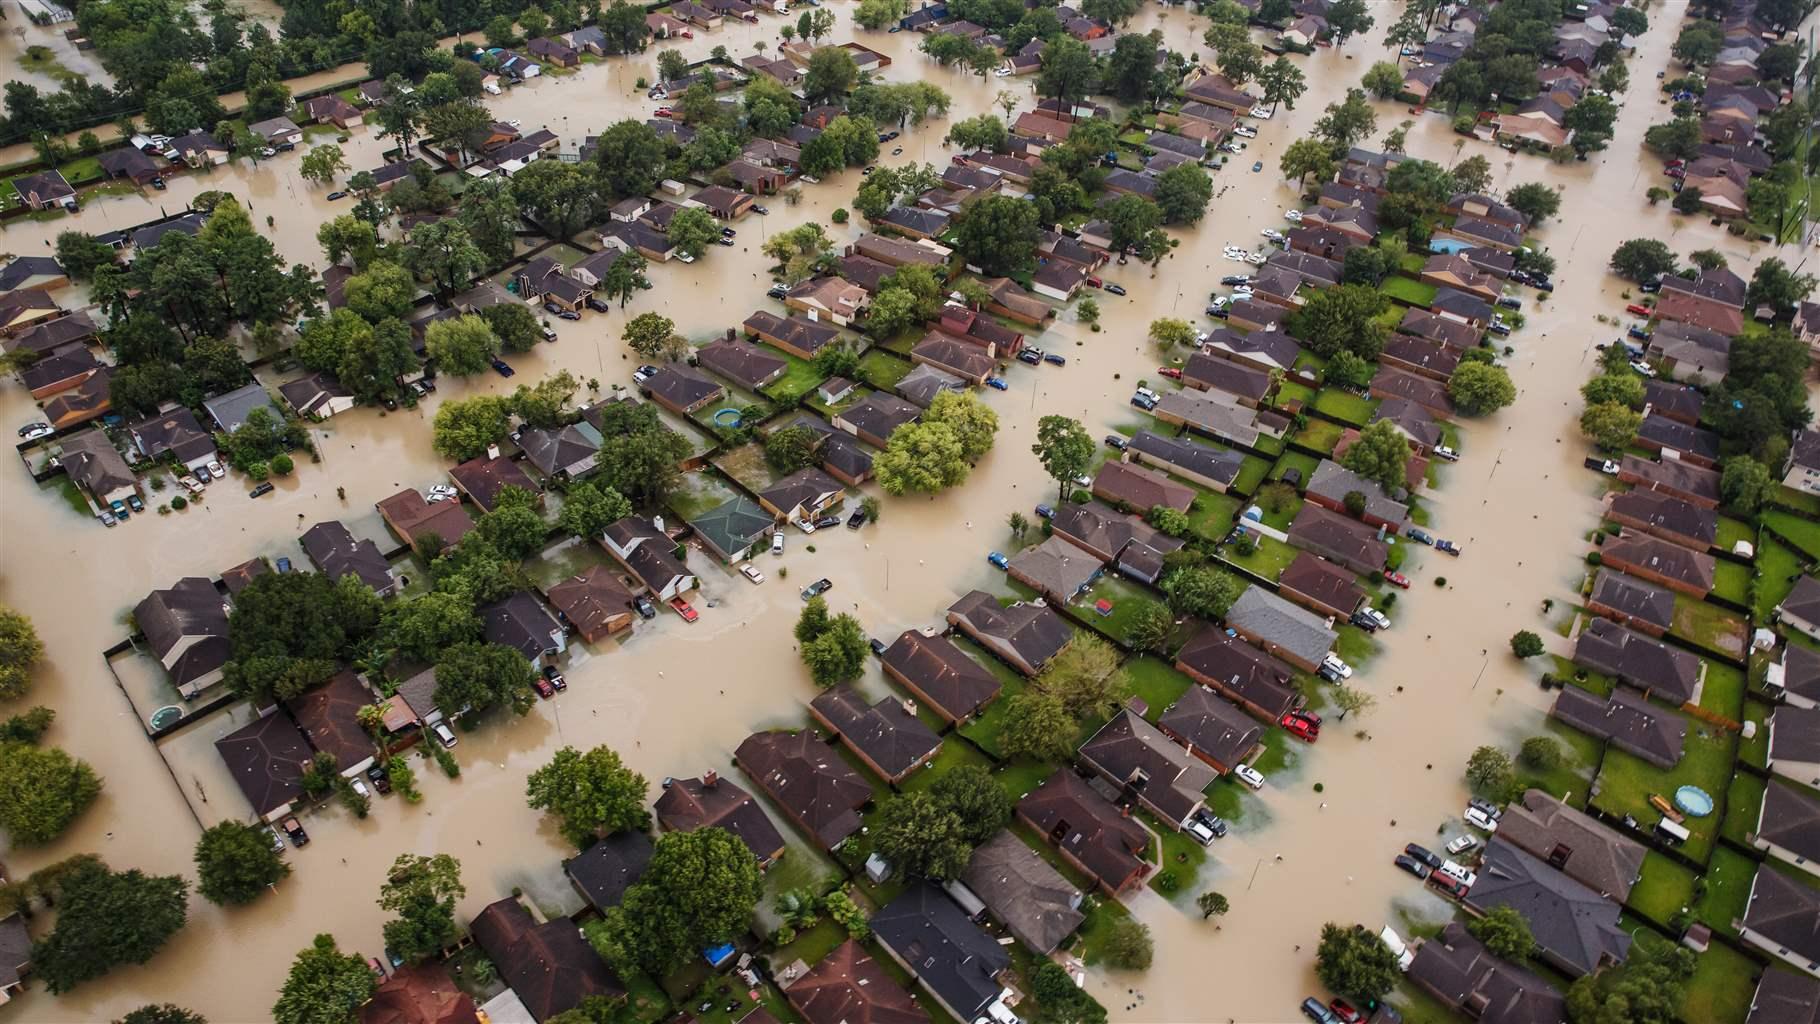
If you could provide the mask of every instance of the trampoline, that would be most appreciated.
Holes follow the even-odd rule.
[[[1683,812],[1694,817],[1703,817],[1712,814],[1716,806],[1713,797],[1699,787],[1688,785],[1677,788],[1674,797],[1674,804]]]
[[[712,417],[716,425],[736,429],[742,424],[742,418],[740,410],[733,408],[724,408],[715,412]]]

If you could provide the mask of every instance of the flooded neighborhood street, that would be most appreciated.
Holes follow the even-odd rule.
[[[1394,11],[1376,6],[1372,37],[1300,58],[1310,89],[1215,176],[1213,206],[1154,274],[1136,261],[1101,272],[1129,295],[1102,295],[1099,333],[1064,312],[1036,343],[1067,356],[1067,367],[1012,367],[1009,391],[981,393],[1001,419],[997,445],[963,485],[937,497],[885,498],[877,526],[790,537],[787,554],[757,559],[770,581],[757,587],[693,550],[703,587],[699,623],[663,614],[623,643],[576,650],[561,699],[539,702],[530,715],[461,734],[457,780],[416,759],[424,802],[379,801],[364,822],[327,803],[305,819],[315,842],[287,853],[294,875],[248,907],[224,909],[192,897],[189,923],[156,958],[56,998],[34,985],[10,1017],[44,1023],[106,1020],[149,1001],[175,1001],[220,1022],[265,1020],[294,953],[322,931],[363,956],[380,954],[378,886],[398,853],[452,853],[463,862],[465,918],[517,887],[554,914],[577,903],[558,863],[573,850],[525,797],[525,777],[561,746],[610,745],[651,782],[729,768],[733,748],[756,728],[803,725],[814,689],[793,648],[801,582],[831,578],[830,609],[855,613],[873,638],[939,623],[952,601],[999,578],[985,554],[1012,550],[1005,517],[1054,498],[1054,486],[1030,450],[1041,415],[1077,416],[1095,438],[1131,421],[1126,397],[1157,363],[1145,329],[1155,317],[1176,316],[1198,323],[1230,242],[1250,247],[1299,200],[1276,161],[1376,59]],[[1411,116],[1407,152],[1446,165],[1479,153],[1492,160],[1494,193],[1531,180],[1562,185],[1562,210],[1535,233],[1559,262],[1554,295],[1527,305],[1505,361],[1520,392],[1514,407],[1461,425],[1461,456],[1427,495],[1433,532],[1462,545],[1458,560],[1419,546],[1401,571],[1413,577],[1377,654],[1352,682],[1378,699],[1369,713],[1337,723],[1272,777],[1228,838],[1214,845],[1195,889],[1219,888],[1233,907],[1217,926],[1201,919],[1186,891],[1172,904],[1146,888],[1129,905],[1156,938],[1155,964],[1143,975],[1094,970],[1088,984],[1115,1021],[1285,1021],[1314,981],[1313,950],[1324,921],[1381,925],[1448,917],[1452,908],[1390,864],[1405,841],[1427,842],[1464,807],[1463,764],[1480,744],[1512,746],[1538,731],[1550,698],[1506,644],[1516,629],[1551,632],[1539,604],[1579,585],[1581,539],[1597,520],[1598,480],[1580,470],[1579,391],[1600,344],[1621,330],[1594,318],[1621,310],[1624,284],[1605,270],[1612,248],[1631,236],[1660,237],[1678,251],[1714,246],[1742,273],[1771,250],[1645,203],[1643,130],[1666,115],[1652,84],[1674,38],[1681,4],[1654,9],[1612,143],[1585,163],[1559,165],[1460,139],[1446,116],[1379,102],[1376,140]],[[374,503],[400,490],[444,481],[448,464],[431,450],[429,424],[439,402],[516,387],[491,373],[454,380],[414,410],[357,409],[312,428],[321,453],[257,502],[231,481],[182,514],[142,517],[111,531],[75,515],[55,485],[37,489],[18,465],[0,473],[0,601],[31,616],[48,651],[31,700],[57,709],[57,744],[93,765],[106,782],[100,799],[52,848],[0,850],[13,875],[89,850],[116,867],[190,876],[198,825],[246,814],[214,757],[213,740],[239,724],[219,715],[154,748],[100,654],[129,634],[124,617],[147,592],[185,576],[210,576],[259,555],[301,559],[297,535],[322,519],[377,525]],[[629,317],[658,311],[696,342],[721,334],[763,305],[770,261],[758,249],[768,234],[817,220],[843,245],[865,229],[830,223],[833,210],[850,206],[861,175],[850,169],[740,222],[737,242],[694,263],[654,265],[651,289],[623,309],[556,324],[559,340],[511,360],[525,383],[562,368],[607,387],[626,385],[636,360],[619,336]],[[0,232],[0,251],[41,255],[70,226],[95,233],[145,222],[210,189],[238,195],[287,261],[323,264],[316,228],[349,208],[300,178],[298,153],[174,178],[168,191],[92,200],[75,219],[17,220]],[[617,119],[647,116],[654,104],[636,84],[665,42],[638,58],[611,60],[488,98],[495,116],[556,132],[566,153]],[[882,162],[948,164],[947,125],[996,108],[1003,87],[1032,103],[1030,78],[983,78],[941,68],[915,50],[920,34],[856,32],[842,2],[836,39],[852,38],[893,58],[887,81],[932,80],[954,97],[948,117],[911,128]],[[724,45],[738,60],[760,40],[776,48],[778,18],[680,40],[691,60]],[[1170,47],[1194,53],[1205,18],[1148,5],[1126,31],[1161,28]],[[366,127],[343,147],[354,170],[378,167],[385,147]],[[13,426],[38,417],[27,391],[0,387],[0,422]],[[14,74],[21,46],[0,33],[0,61]]]

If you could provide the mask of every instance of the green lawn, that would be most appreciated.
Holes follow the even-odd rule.
[[[1347,424],[1357,427],[1364,427],[1379,403],[1375,399],[1334,388],[1326,388],[1318,395],[1315,404],[1316,409],[1326,415]],[[1336,442],[1339,436],[1335,433]],[[1331,451],[1331,446],[1325,450]]]
[[[1279,408],[1284,408],[1292,402],[1299,401],[1305,404],[1311,400],[1316,392],[1314,388],[1302,383],[1293,380],[1285,379],[1279,385],[1271,404]]]
[[[1312,456],[1300,452],[1290,451],[1282,455],[1271,469],[1270,480],[1281,480],[1287,471],[1292,468],[1300,471],[1303,484],[1308,481],[1319,464],[1320,460]]]
[[[1190,529],[1197,536],[1210,541],[1222,538],[1231,530],[1242,504],[1238,498],[1228,495],[1205,493],[1196,496],[1189,510]]]
[[[1576,687],[1603,697],[1610,697],[1617,684],[1613,678],[1574,664],[1569,660],[1560,656],[1550,656],[1554,664],[1554,675],[1558,678],[1566,680]]]
[[[1747,740],[1740,737],[1738,755],[1741,761],[1762,768],[1767,767],[1768,733],[1765,723],[1771,711],[1770,705],[1755,699],[1746,700],[1743,721],[1756,722],[1756,735]]]
[[[1230,564],[1244,569],[1258,577],[1273,583],[1279,579],[1282,573],[1296,558],[1298,550],[1285,543],[1269,537],[1253,534],[1257,544],[1256,550],[1249,555],[1239,555],[1236,545],[1226,545],[1220,549],[1220,558]]]
[[[1072,603],[1073,607],[1094,630],[1120,643],[1124,643],[1133,620],[1146,605],[1158,605],[1162,603],[1151,591],[1136,583],[1108,573],[1103,575]],[[1108,614],[1102,616],[1096,609],[1096,602],[1103,599],[1112,604]]]
[[[1558,766],[1546,772],[1531,769],[1518,762],[1517,767],[1519,784],[1525,788],[1538,788],[1580,809],[1584,809],[1593,776],[1600,763],[1602,747],[1600,741],[1551,717],[1545,717],[1537,734],[1555,739],[1561,747],[1563,756]]]
[[[1743,1024],[1749,1013],[1756,989],[1755,977],[1760,971],[1753,961],[1723,943],[1715,942],[1697,958],[1694,973],[1686,984],[1680,1016],[1682,1020],[1707,1024]]]
[[[1240,472],[1231,485],[1231,489],[1241,494],[1252,495],[1264,480],[1272,467],[1272,463],[1256,456],[1248,455],[1244,458]]]
[[[1291,436],[1294,443],[1311,450],[1330,454],[1344,432],[1344,427],[1327,420],[1310,417],[1305,428]],[[1305,474],[1304,484],[1307,478]]]
[[[1166,661],[1153,655],[1144,655],[1127,662],[1124,667],[1131,685],[1131,693],[1147,704],[1146,719],[1154,723],[1165,709],[1176,701],[1194,683]]]
[[[1724,815],[1721,827],[1721,834],[1737,843],[1748,844],[1747,836],[1757,828],[1766,783],[1760,778],[1748,772],[1740,771],[1734,775],[1723,801]]]
[[[1759,868],[1755,861],[1722,845],[1714,851],[1703,880],[1703,891],[1695,901],[1693,909],[1696,918],[1718,932],[1731,936],[1737,936],[1731,922],[1745,913],[1752,883]]]
[[[1593,802],[1597,807],[1615,815],[1631,814],[1647,826],[1662,816],[1648,802],[1652,794],[1670,798],[1680,785],[1696,785],[1717,798],[1727,787],[1733,772],[1735,737],[1696,720],[1679,715],[1688,724],[1683,757],[1675,767],[1666,771],[1614,747],[1606,751],[1598,781],[1600,792]],[[1705,818],[1689,818],[1683,823],[1692,835],[1682,851],[1696,861],[1704,862],[1715,844],[1719,823],[1712,815]]]
[[[1703,709],[1723,716],[1737,722],[1742,716],[1745,692],[1745,673],[1743,669],[1711,659],[1702,659],[1704,670],[1704,681],[1698,705]]]
[[[1718,597],[1744,605],[1748,605],[1752,568],[1747,565],[1720,559],[1715,562],[1715,579],[1712,593]]]
[[[1399,1011],[1405,1024],[1458,1024],[1463,1018],[1431,995],[1411,982],[1405,977],[1400,977],[1394,991],[1386,998],[1387,1002]]]
[[[1686,595],[1676,593],[1673,621],[1670,632],[1674,635],[1705,649],[1729,656],[1741,658],[1745,656],[1748,626],[1741,617],[1714,604],[1694,599]]]
[[[960,733],[977,744],[989,754],[998,757],[997,739],[1003,727],[1005,711],[1010,698],[1026,689],[1029,683],[1020,673],[987,654],[967,638],[956,636],[954,643],[999,678],[1002,692],[978,717],[961,727]]]
[[[1633,911],[1659,924],[1667,926],[1682,909],[1691,903],[1696,875],[1692,871],[1658,852],[1650,851],[1644,860],[1640,879],[1632,888],[1626,905]]]
[[[1785,487],[1778,487],[1770,499],[1774,504],[1815,515],[1820,515],[1820,495],[1810,494]]]
[[[883,349],[872,349],[861,358],[858,371],[861,380],[879,390],[893,391],[898,383],[912,371],[913,363]]]
[[[1417,308],[1426,309],[1431,305],[1438,291],[1436,286],[1409,278],[1394,276],[1384,280],[1380,286],[1380,291],[1392,299]]]
[[[1168,899],[1198,895],[1199,889],[1195,884],[1201,868],[1208,859],[1208,851],[1191,837],[1168,826],[1146,811],[1139,811],[1139,818],[1152,829],[1160,839],[1160,853],[1154,851],[1159,867],[1148,880],[1149,888]]]
[[[993,765],[990,759],[971,743],[958,736],[948,736],[944,740],[938,754],[923,767],[907,778],[900,786],[905,791],[916,791],[929,788],[940,778],[957,767],[964,765],[974,765],[990,769]]]
[[[791,406],[818,386],[823,378],[811,362],[774,349],[774,353],[786,359],[790,365],[784,375],[763,389],[764,395],[781,406]]]
[[[1761,519],[1764,525],[1777,533],[1812,558],[1820,558],[1820,524],[1778,509],[1770,509],[1762,512]]]
[[[1786,597],[1801,574],[1805,560],[1793,549],[1775,540],[1766,538],[1764,544],[1757,550],[1756,570],[1750,604],[1754,621],[1766,624],[1773,615],[1775,607]]]
[[[1757,540],[1757,531],[1750,523],[1731,517],[1721,515],[1718,519],[1715,538],[1715,545],[1722,550],[1732,551],[1739,540],[1755,544]]]
[[[1332,649],[1353,668],[1358,669],[1375,657],[1379,650],[1379,646],[1373,635],[1356,626],[1348,624],[1337,624],[1336,629],[1338,636]]]

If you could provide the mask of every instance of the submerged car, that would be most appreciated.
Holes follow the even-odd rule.
[[[826,578],[822,578],[812,583],[802,591],[802,596],[805,601],[829,591],[832,587],[832,581]]]
[[[997,551],[989,552],[988,559],[989,563],[1002,570],[1007,570],[1009,566],[1009,561],[1005,555]]]

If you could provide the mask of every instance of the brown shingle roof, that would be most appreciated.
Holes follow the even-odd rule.
[[[926,636],[916,630],[905,630],[881,657],[885,665],[903,677],[949,718],[958,720],[970,716],[997,696],[1001,688],[998,678],[983,666],[969,657],[945,636]]]
[[[858,810],[872,800],[872,788],[811,730],[784,733],[758,732],[746,738],[735,751],[735,761],[769,796],[825,849],[832,849],[861,828]]]

